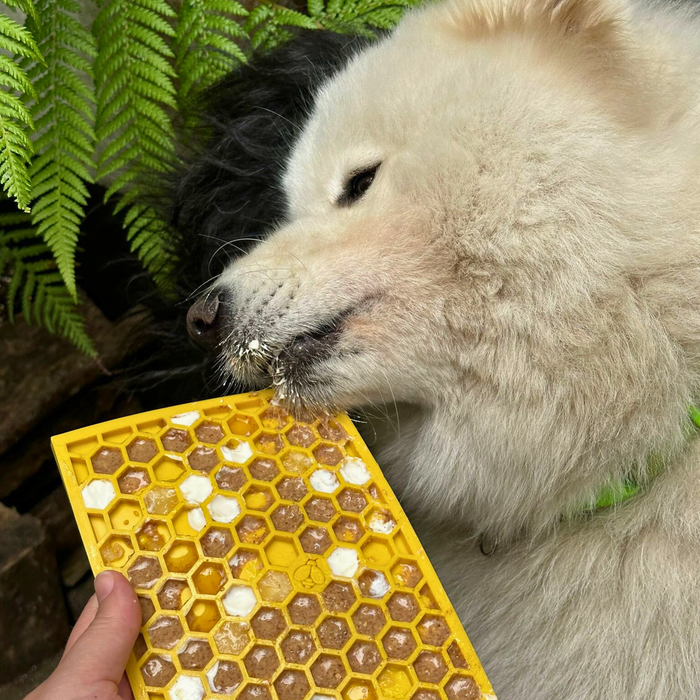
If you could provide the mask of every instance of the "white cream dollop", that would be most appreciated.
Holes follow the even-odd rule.
[[[243,464],[253,455],[253,451],[248,442],[240,442],[234,449],[229,446],[222,446],[221,451],[223,456],[226,461],[233,462],[239,464]]]
[[[202,530],[206,525],[206,519],[203,510],[200,508],[194,508],[196,509],[189,510],[187,515],[189,524],[192,529],[198,532]]]
[[[370,473],[366,465],[361,459],[354,457],[346,457],[341,465],[340,472],[344,480],[348,483],[358,485],[362,485],[368,482],[371,477]]]
[[[384,534],[388,534],[392,532],[396,525],[396,521],[391,516],[388,512],[380,511],[376,511],[370,515],[368,523],[369,529],[377,533]]]
[[[187,502],[196,503],[201,503],[205,501],[213,491],[213,487],[209,478],[205,476],[201,475],[192,474],[185,479],[179,488]]]
[[[217,522],[230,523],[240,514],[241,510],[239,503],[235,498],[223,496],[219,494],[213,498],[207,507],[212,519]]]
[[[352,577],[356,572],[359,566],[359,560],[356,550],[345,547],[338,547],[327,557],[327,562],[333,574],[344,577]]]
[[[101,479],[96,479],[87,484],[82,490],[82,497],[86,508],[97,509],[104,509],[112,500],[116,494],[114,487],[109,480]]]
[[[335,491],[339,485],[339,482],[335,474],[329,470],[325,469],[318,469],[313,472],[309,478],[309,480],[313,488],[317,491],[327,493],[331,493]]]
[[[206,693],[203,683],[199,678],[189,676],[181,675],[170,689],[169,693],[171,700],[203,700]]]
[[[201,414],[197,411],[190,411],[171,417],[171,422],[176,425],[186,426],[190,426],[200,418]]]
[[[253,589],[247,586],[233,586],[222,599],[223,606],[228,614],[235,617],[245,617],[253,610],[257,602]]]
[[[375,572],[375,576],[369,587],[369,593],[370,597],[379,599],[384,597],[384,596],[390,589],[390,585],[385,575],[381,572]]]

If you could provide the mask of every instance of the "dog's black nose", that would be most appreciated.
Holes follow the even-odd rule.
[[[221,340],[224,313],[224,292],[213,292],[203,296],[189,308],[187,315],[187,330],[192,339],[207,349],[213,349]]]

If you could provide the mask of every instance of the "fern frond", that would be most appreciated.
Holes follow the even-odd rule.
[[[90,83],[92,76],[91,62],[97,54],[93,37],[76,18],[81,9],[76,0],[37,0],[38,18],[27,21],[47,64],[34,63],[28,73],[39,93],[31,109],[38,135],[34,140],[34,149],[38,155],[30,170],[33,198],[32,219],[37,231],[55,257],[60,274],[71,296],[77,301],[75,274],[75,253],[88,195],[86,184],[94,181],[93,170],[95,101]]]
[[[35,40],[30,31],[7,16],[0,14],[0,49],[3,53],[0,58],[0,183],[4,191],[15,200],[20,209],[27,210],[31,196],[29,165],[33,151],[31,142],[27,135],[34,127],[31,114],[26,104],[26,96],[35,97],[36,93],[25,71],[20,64],[21,60],[26,59],[41,62],[43,58]],[[16,0],[9,5],[23,9],[29,16],[35,16],[36,12],[31,0]]]
[[[252,45],[255,50],[265,50],[283,43],[289,39],[292,34],[284,27],[294,27],[312,29],[322,28],[322,24],[317,20],[301,13],[272,3],[263,3],[256,6],[250,13],[243,26],[250,36]]]
[[[14,321],[16,309],[20,309],[27,323],[38,323],[52,332],[65,337],[85,354],[94,357],[98,355],[87,332],[77,304],[66,287],[50,250],[32,226],[30,215],[22,212],[0,212],[0,275],[8,275],[10,279],[5,300],[9,320]]]
[[[100,11],[93,25],[93,32],[97,39],[97,56],[94,67],[97,98],[96,137],[103,147],[98,157],[97,179],[109,180],[105,202],[119,192],[124,198],[117,210],[127,206],[144,207],[135,203],[148,194],[141,176],[145,173],[165,173],[172,169],[175,161],[174,132],[167,109],[176,109],[176,93],[173,81],[175,73],[171,65],[174,55],[169,46],[175,33],[170,24],[176,15],[165,0],[99,0]],[[134,245],[135,234],[125,225],[133,249],[158,283],[166,279],[160,270],[164,262],[144,253],[145,245]],[[165,225],[152,225],[144,230],[143,236],[154,238],[150,242],[154,248],[165,251]],[[140,220],[144,213],[138,208],[136,218]]]

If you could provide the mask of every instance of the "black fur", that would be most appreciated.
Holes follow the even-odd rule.
[[[155,375],[164,379],[176,373],[179,378],[175,387],[168,381],[169,400],[189,400],[214,393],[219,389],[213,383],[212,360],[187,340],[184,319],[189,304],[199,290],[221,271],[226,262],[243,253],[286,219],[286,204],[280,183],[285,163],[313,108],[315,95],[322,84],[340,70],[370,40],[319,30],[303,30],[283,46],[260,56],[228,76],[200,97],[199,126],[194,136],[190,130],[182,149],[183,166],[165,185],[165,212],[174,232],[174,249],[182,265],[178,275],[178,304],[161,305],[156,312],[159,319],[160,339],[166,352]]]

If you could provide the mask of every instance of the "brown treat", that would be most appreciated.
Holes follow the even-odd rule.
[[[360,673],[370,674],[374,672],[381,662],[381,655],[375,643],[370,641],[358,640],[350,648],[347,655],[348,661],[351,667],[355,672]]]
[[[241,549],[237,551],[229,562],[230,569],[234,578],[240,578],[250,580],[258,572],[262,569],[262,563],[257,553],[253,551]]]
[[[325,589],[322,595],[327,609],[331,612],[347,612],[355,602],[356,598],[355,592],[350,584],[336,581],[332,581]]]
[[[215,558],[223,558],[229,553],[232,548],[234,543],[232,533],[227,529],[214,527],[209,530],[200,538],[200,542],[204,556]]]
[[[261,433],[254,441],[259,451],[271,455],[276,454],[284,448],[284,443],[281,437],[277,434],[265,433]]]
[[[251,621],[251,625],[257,639],[275,640],[286,630],[286,624],[283,615],[280,610],[273,608],[261,608],[254,616]]]
[[[137,660],[141,658],[146,652],[148,648],[145,640],[142,634],[139,634],[137,638],[133,648],[135,656]]]
[[[188,431],[174,428],[170,428],[161,438],[164,449],[171,452],[182,453],[192,444],[192,441]]]
[[[135,462],[147,463],[158,454],[158,449],[153,439],[145,438],[136,438],[126,448],[129,459]]]
[[[389,585],[385,575],[381,572],[369,569],[367,569],[359,576],[358,581],[361,593],[364,597],[380,599],[384,597],[389,590]]]
[[[225,434],[221,426],[217,423],[209,421],[205,421],[198,426],[195,430],[195,435],[200,442],[215,444],[224,438]]]
[[[335,466],[341,462],[343,458],[343,454],[337,446],[326,443],[322,443],[312,451],[319,464],[331,466]]]
[[[259,415],[264,427],[276,429],[283,429],[287,422],[289,415],[285,410],[277,406],[270,406]]]
[[[336,656],[325,654],[321,654],[312,665],[310,670],[316,684],[317,685],[324,688],[336,688],[345,677],[346,672],[341,660]]]
[[[203,670],[212,658],[213,654],[208,641],[203,639],[189,639],[178,653],[178,657],[183,670]]]
[[[411,700],[440,700],[440,696],[438,692],[432,690],[422,689],[418,689],[415,694],[411,698]]]
[[[303,522],[303,515],[300,509],[297,505],[281,505],[276,508],[271,517],[273,524],[277,530],[289,532],[295,532]]]
[[[153,520],[149,520],[142,525],[136,533],[138,545],[141,550],[152,551],[158,551],[163,548],[167,541],[168,534],[166,526],[159,521]]]
[[[210,682],[211,689],[218,694],[230,695],[240,684],[243,680],[243,676],[237,664],[232,661],[220,660],[216,671]]]
[[[244,661],[248,674],[252,677],[262,679],[270,679],[274,674],[279,666],[279,660],[275,650],[272,646],[256,645],[247,654]]]
[[[145,684],[152,687],[165,687],[176,674],[176,669],[172,662],[168,657],[159,655],[150,657],[142,667],[141,671]]]
[[[425,615],[417,626],[419,635],[424,643],[434,646],[441,646],[448,638],[450,634],[450,630],[444,618],[436,615]]]
[[[323,439],[335,442],[347,442],[348,436],[345,430],[338,422],[333,419],[323,419],[319,421],[317,429],[320,435]]]
[[[338,494],[337,498],[340,506],[344,511],[355,512],[360,512],[367,506],[367,500],[364,494],[356,489],[346,488]]]
[[[150,484],[150,478],[147,472],[140,469],[129,469],[117,479],[120,491],[124,494],[132,494],[136,493]]]
[[[310,689],[310,686],[305,674],[301,671],[295,670],[284,670],[274,682],[275,689],[280,700],[304,700]]]
[[[118,448],[108,447],[104,447],[91,457],[91,461],[94,472],[102,474],[114,474],[124,462],[122,454]]]
[[[317,634],[320,642],[323,647],[331,649],[341,649],[350,638],[351,632],[346,622],[342,618],[330,617],[324,620],[317,628]]]
[[[440,682],[447,672],[447,667],[441,655],[433,652],[425,651],[419,654],[413,664],[414,669],[419,679],[424,682],[436,684]]]
[[[376,637],[384,626],[386,622],[386,619],[382,609],[375,605],[365,603],[359,606],[357,610],[353,613],[352,617],[355,628],[359,634]]]
[[[290,663],[303,664],[310,659],[316,649],[313,639],[308,632],[296,630],[291,630],[281,644],[282,652],[286,661]]]
[[[153,603],[150,598],[142,596],[138,596],[138,600],[141,608],[142,616],[142,626],[151,618],[155,611],[155,607]]]
[[[300,446],[306,448],[313,444],[316,440],[316,436],[311,428],[307,426],[299,424],[294,424],[285,435],[290,445]]]
[[[154,586],[163,573],[158,559],[146,556],[138,556],[127,571],[128,578],[134,588],[148,589]]]
[[[166,610],[179,610],[185,602],[183,599],[183,592],[189,589],[188,584],[186,580],[172,579],[167,579],[163,585],[157,595],[159,603],[161,609]]]
[[[414,596],[410,593],[396,592],[391,596],[387,602],[387,607],[393,620],[404,622],[410,622],[415,618],[419,611],[419,606]]]
[[[286,471],[298,474],[302,474],[312,466],[314,462],[309,456],[301,452],[291,450],[282,456],[282,463]]]
[[[321,612],[321,608],[316,596],[312,594],[300,594],[296,594],[288,606],[288,612],[293,623],[301,625],[313,625]]]
[[[163,649],[171,649],[177,644],[184,634],[179,618],[173,616],[159,615],[147,629],[152,646]]]
[[[399,585],[413,588],[419,583],[422,578],[422,574],[418,566],[411,562],[399,562],[393,569],[396,580]]]
[[[416,648],[416,642],[410,630],[396,627],[392,627],[384,636],[382,643],[389,659],[394,659],[405,660],[411,655]]]
[[[274,460],[266,458],[258,458],[249,465],[249,470],[253,478],[262,481],[272,481],[280,473],[277,465]]]
[[[217,473],[215,478],[218,485],[222,490],[237,491],[246,483],[246,476],[241,467],[234,467],[222,466],[220,470]]]
[[[286,477],[279,482],[276,487],[280,497],[284,499],[298,502],[307,494],[308,490],[302,478],[296,477]]]
[[[334,531],[339,541],[346,542],[356,543],[360,540],[364,533],[362,526],[356,518],[349,516],[341,516],[335,523],[333,526]]]
[[[481,693],[477,684],[473,678],[469,676],[456,675],[449,680],[445,687],[446,694],[449,700],[477,700],[481,697]]]
[[[456,668],[469,668],[469,665],[462,651],[455,640],[448,648],[448,655],[449,655],[453,665]]]
[[[312,526],[306,528],[300,535],[299,540],[303,550],[307,553],[312,554],[321,555],[331,546],[332,542],[329,534],[325,528]]]
[[[272,700],[272,696],[268,687],[259,685],[247,685],[244,689],[237,697],[237,700]]]
[[[269,532],[268,528],[264,520],[255,516],[246,515],[236,526],[236,530],[238,534],[240,541],[249,544],[260,544],[265,538]]]
[[[200,445],[195,448],[187,457],[188,463],[192,469],[203,472],[208,473],[218,464],[220,460],[215,448],[211,447],[207,447]]]
[[[325,522],[330,521],[336,512],[335,508],[331,500],[327,498],[313,496],[304,506],[307,514],[309,518],[316,521]]]

